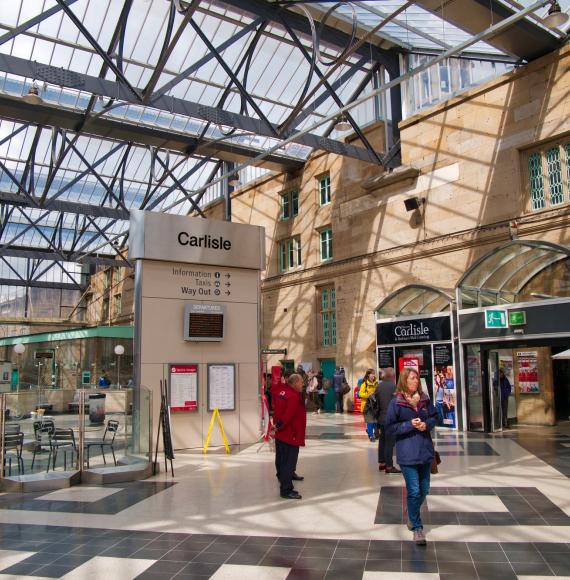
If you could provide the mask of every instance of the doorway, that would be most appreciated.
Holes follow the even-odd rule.
[[[556,421],[566,421],[570,419],[570,360],[561,359],[557,360],[553,360],[553,381],[556,417]],[[563,349],[555,349],[558,350],[565,350]]]
[[[486,432],[498,432],[502,431],[501,385],[500,376],[499,351],[495,350],[490,350],[487,355],[487,367],[488,371],[487,375],[488,391],[487,389],[488,403],[487,408],[489,412],[487,419],[487,423],[489,427]]]
[[[336,359],[320,359],[319,362],[321,371],[323,374],[323,383],[326,389],[325,400],[325,411],[335,412],[336,400],[334,391],[332,387],[332,380],[336,365]]]

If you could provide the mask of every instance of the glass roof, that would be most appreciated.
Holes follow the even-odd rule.
[[[432,314],[448,311],[453,300],[451,295],[432,287],[423,285],[407,285],[397,290],[379,304],[375,311],[377,318]]]
[[[516,302],[520,293],[529,282],[542,271],[556,263],[570,257],[570,248],[548,242],[535,240],[514,240],[495,249],[477,261],[460,279],[457,286],[459,290],[460,308],[465,308],[504,304]]]
[[[294,6],[233,0],[203,0],[192,4],[191,13],[186,14],[187,2],[157,0],[12,0],[2,2],[0,17],[0,100],[12,108],[0,107],[0,195],[3,199],[0,245],[5,248],[68,252],[74,258],[89,253],[109,257],[116,255],[128,232],[127,212],[131,207],[186,215],[194,210],[193,199],[205,204],[222,196],[224,171],[234,171],[231,164],[244,164],[239,176],[242,182],[261,176],[275,167],[299,168],[317,146],[327,149],[322,137],[331,139],[328,151],[352,147],[378,160],[379,153],[362,138],[356,145],[344,143],[345,134],[335,130],[335,116],[342,105],[371,94],[387,77],[379,62],[384,58],[396,62],[410,50],[445,49],[471,38],[469,34],[416,4],[402,0],[365,1],[336,6],[330,19],[331,35],[321,42],[309,33],[310,27],[291,28]],[[335,23],[344,20],[343,31],[352,20],[352,5],[359,26],[355,41],[396,11],[397,15],[346,58]],[[388,116],[379,100],[369,99],[349,111],[360,127]],[[22,106],[34,81],[38,84],[40,101],[35,112]],[[485,42],[469,47],[472,52],[501,57],[500,51]],[[310,13],[324,15],[333,4],[326,2],[307,2]],[[271,152],[273,160],[258,167],[257,156]],[[111,216],[84,208],[118,210]],[[59,211],[49,205],[55,201],[68,205]],[[20,197],[23,203],[12,203],[10,196]],[[322,66],[318,56],[334,66]],[[58,256],[62,264],[71,256]],[[516,8],[515,0],[503,0]],[[256,7],[268,9],[259,15]]]

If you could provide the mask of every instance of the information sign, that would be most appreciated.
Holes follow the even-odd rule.
[[[198,364],[171,364],[169,373],[170,377],[169,383],[170,387],[170,408],[172,412],[185,411],[198,411]]]
[[[81,384],[84,385],[90,385],[91,381],[91,372],[89,371],[82,371],[81,376]]]
[[[208,411],[212,411],[217,408],[220,411],[235,410],[235,364],[208,364]]]
[[[218,304],[196,304],[192,303],[185,306],[184,323],[184,340],[189,341],[222,341],[224,337],[224,324],[225,306]]]
[[[508,320],[506,310],[491,309],[484,312],[485,318],[485,328],[508,328]]]

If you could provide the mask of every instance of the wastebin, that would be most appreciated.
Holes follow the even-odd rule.
[[[89,419],[91,424],[103,424],[105,420],[105,403],[106,395],[102,393],[94,393],[89,395]]]

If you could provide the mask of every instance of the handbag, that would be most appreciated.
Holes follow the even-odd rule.
[[[349,393],[351,390],[350,386],[348,384],[344,384],[341,392],[343,396]]]
[[[438,467],[439,464],[441,464],[441,459],[440,455],[438,451],[434,451],[434,455],[431,466],[431,474],[436,474],[439,472]]]

